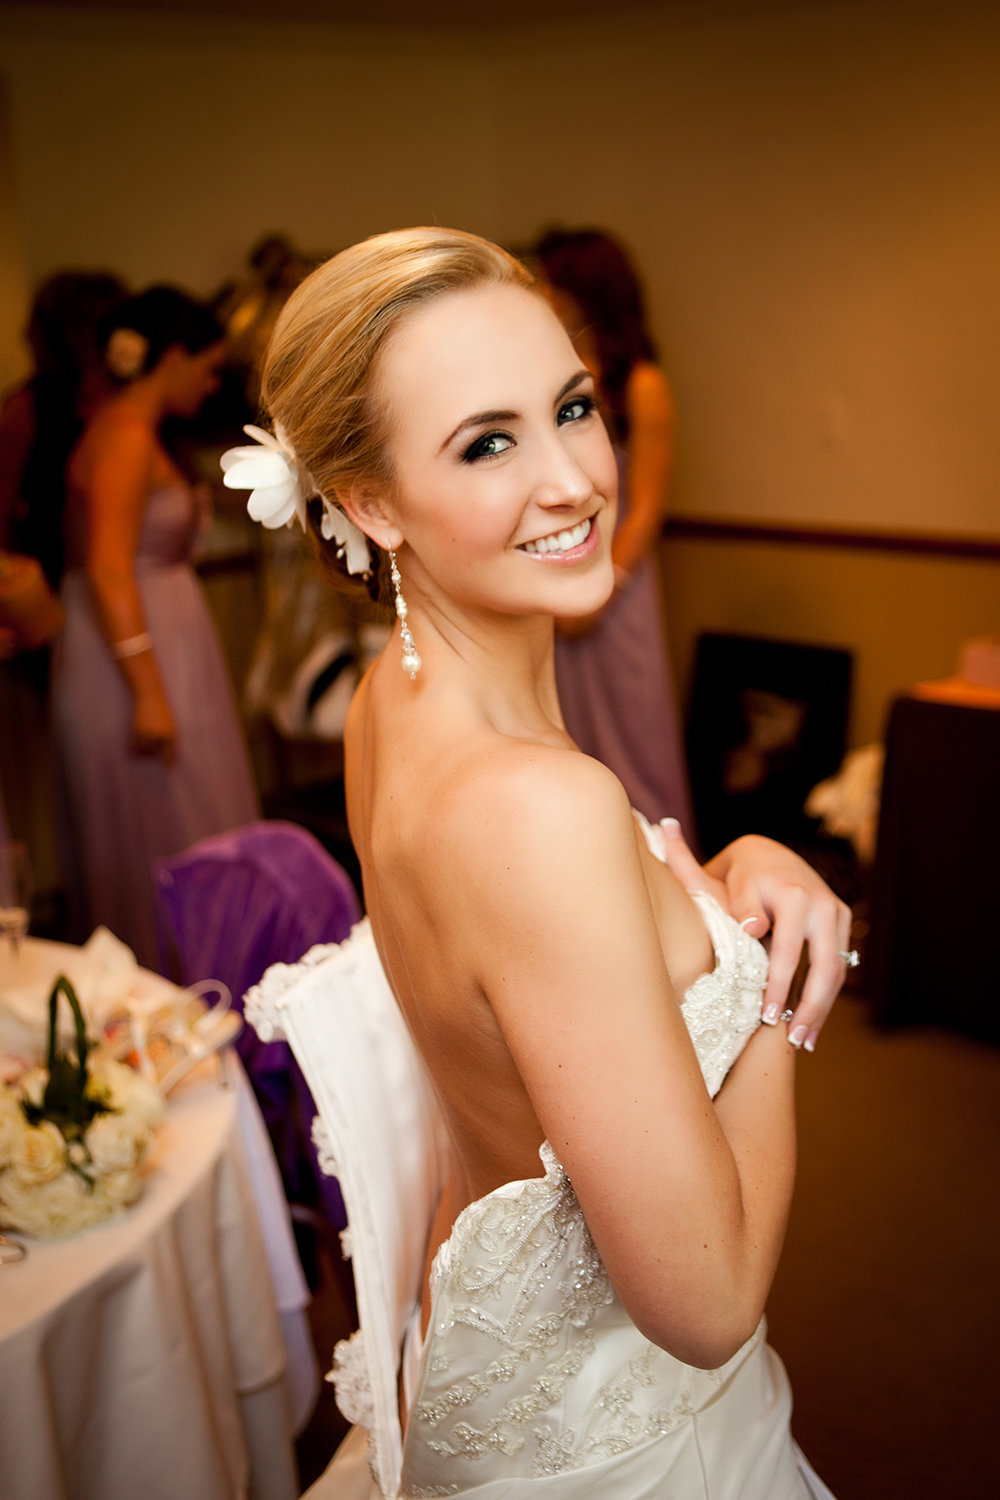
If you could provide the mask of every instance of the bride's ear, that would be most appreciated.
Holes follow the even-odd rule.
[[[383,491],[373,486],[359,483],[338,494],[338,502],[351,521],[371,540],[384,550],[396,550],[403,542],[403,533],[395,523]]]

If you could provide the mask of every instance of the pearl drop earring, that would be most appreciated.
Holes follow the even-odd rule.
[[[389,550],[390,574],[394,592],[396,614],[400,622],[401,638],[403,650],[401,665],[412,681],[423,665],[407,621],[407,606],[402,591],[401,579],[397,564],[396,556],[394,550]]]

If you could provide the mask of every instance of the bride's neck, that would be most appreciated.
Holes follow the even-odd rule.
[[[459,684],[463,692],[473,694],[485,717],[502,733],[533,736],[564,732],[555,683],[553,618],[546,616],[469,616],[420,604],[409,613],[408,620],[429,681]],[[398,627],[390,651],[397,649]]]

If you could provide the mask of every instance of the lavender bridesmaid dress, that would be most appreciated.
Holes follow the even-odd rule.
[[[53,720],[66,796],[73,870],[69,881],[87,931],[101,922],[131,947],[142,965],[157,967],[153,866],[156,859],[175,854],[202,838],[258,819],[259,803],[230,679],[206,600],[190,561],[198,524],[198,507],[191,489],[180,483],[153,488],[148,497],[135,564],[146,624],[178,730],[177,757],[173,765],[129,753],[132,696],[100,630],[89,582],[78,562],[67,571],[61,588],[67,623],[54,652]],[[72,525],[84,518],[76,511],[70,517],[70,556],[74,555]]]
[[[646,555],[624,590],[618,591],[598,623],[586,636],[557,636],[555,655],[557,686],[567,731],[581,750],[608,766],[622,782],[632,805],[653,823],[669,815],[679,820],[689,840],[697,840],[687,772],[667,650],[659,580],[654,557]],[[628,489],[627,467],[621,450],[616,450],[619,470],[619,522],[627,511]]]

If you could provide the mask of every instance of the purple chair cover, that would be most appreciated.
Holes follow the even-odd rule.
[[[185,986],[207,978],[224,981],[241,1011],[243,996],[273,962],[296,963],[314,944],[343,941],[361,913],[351,878],[308,830],[282,821],[261,821],[199,842],[180,854],[155,862],[161,970]],[[300,1202],[304,1198],[301,1168],[304,1151],[312,1165],[315,1192],[327,1221],[341,1229],[347,1221],[337,1181],[319,1170],[309,1132],[315,1109],[309,1090],[286,1042],[263,1043],[248,1026],[235,1044],[255,1092],[274,1147],[289,1199]]]

